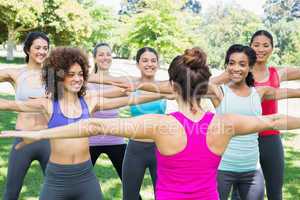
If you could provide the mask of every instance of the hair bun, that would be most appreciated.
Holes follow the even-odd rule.
[[[207,57],[205,53],[201,48],[195,47],[191,49],[186,49],[183,56],[183,63],[188,67],[191,69],[196,70],[203,67],[204,66],[206,66]]]

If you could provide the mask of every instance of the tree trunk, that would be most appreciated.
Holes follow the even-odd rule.
[[[9,27],[8,30],[8,34],[7,49],[7,54],[6,59],[7,61],[11,61],[15,58],[14,57],[13,53],[15,44],[14,40],[16,38],[14,37],[15,35],[13,29]]]

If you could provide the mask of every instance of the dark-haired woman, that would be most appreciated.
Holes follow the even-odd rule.
[[[107,154],[118,174],[122,181],[122,166],[126,148],[126,144],[123,137],[109,136],[100,135],[98,136],[90,137],[89,140],[91,160],[93,165],[95,165],[97,161],[101,154]],[[110,46],[106,43],[99,43],[94,47],[93,54],[95,64],[94,71],[89,75],[92,77],[101,79],[102,77],[110,74],[110,69],[112,62],[112,51]],[[93,117],[98,118],[113,118],[119,116],[119,109],[113,109],[111,110],[106,110],[98,111],[93,114]],[[89,91],[94,91],[103,92],[115,87],[115,86],[105,84],[89,83],[87,87]]]
[[[122,176],[123,196],[123,200],[135,200],[140,199],[139,194],[146,169],[148,168],[151,176],[153,187],[155,190],[156,176],[156,169],[155,146],[152,140],[130,139],[128,143],[123,163]],[[136,58],[137,66],[141,73],[141,77],[140,78],[128,76],[129,77],[115,77],[105,74],[101,80],[95,76],[89,78],[89,81],[96,82],[102,81],[102,82],[110,84],[116,82],[121,83],[138,85],[139,84],[150,84],[155,82],[155,75],[159,65],[159,56],[155,49],[148,47],[143,47],[137,51]],[[148,114],[164,114],[166,109],[166,100],[158,100],[156,101],[130,106],[130,111],[132,117]],[[134,95],[142,95],[145,91],[137,90]]]
[[[104,92],[97,92],[86,94],[86,83],[88,76],[88,60],[85,54],[76,48],[67,48],[61,47],[51,51],[43,66],[43,81],[49,98],[29,100],[25,102],[17,101],[0,100],[0,109],[13,110],[21,112],[38,112],[43,113],[48,122],[48,128],[61,126],[76,122],[81,119],[87,119],[94,111],[102,109],[111,109],[116,108],[130,104],[147,102],[161,98],[161,95],[154,94],[145,96],[143,95],[138,98],[128,97],[129,96],[108,99],[102,97]],[[90,158],[88,137],[81,139],[58,139],[50,140],[51,150],[49,161],[47,165],[46,174],[44,183],[40,198],[42,200],[79,199],[82,200],[96,200],[103,199],[98,181],[93,171],[93,167]],[[25,141],[17,146],[24,145]]]
[[[49,50],[49,39],[43,32],[31,32],[26,37],[23,50],[26,55],[25,62],[26,60],[26,67],[15,69],[13,68],[0,70],[0,82],[8,81],[15,87],[15,100],[26,100],[32,98],[42,97],[45,96],[45,89],[41,80],[41,72],[42,64],[46,58]],[[18,138],[14,142],[9,157],[8,169],[5,190],[3,198],[5,200],[14,200],[18,199],[23,183],[24,178],[32,162],[36,159],[38,161],[44,174],[50,153],[50,146],[47,140],[38,142],[27,146],[20,151],[16,151],[14,147],[22,140]],[[43,115],[39,113],[19,113],[17,117],[16,126],[16,130],[37,130],[47,128],[47,122]]]
[[[254,80],[251,71],[256,61],[256,54],[254,50],[248,46],[238,45],[233,45],[227,50],[225,61],[226,71],[229,76],[229,82],[221,86],[215,96],[212,93],[210,96],[216,109],[217,113],[221,114],[230,113],[246,115],[258,116],[262,114],[260,102],[263,100],[291,98],[300,98],[300,89],[278,89],[270,87],[259,86],[254,89]],[[258,139],[258,133],[254,133],[249,135],[236,137],[232,139],[223,155],[221,163],[219,167],[218,176],[218,188],[221,200],[227,200],[233,184],[237,187],[241,199],[246,200],[250,200],[255,199],[260,200],[264,200],[264,179],[258,163],[259,154]]]
[[[268,199],[275,200],[283,200],[282,193],[284,170],[284,153],[279,130],[267,130],[259,133],[259,138],[260,164],[264,175],[267,194]],[[255,81],[255,86],[268,86],[276,88],[280,88],[280,82],[284,81],[299,80],[300,78],[300,69],[291,67],[279,68],[272,66],[267,66],[268,60],[272,53],[274,45],[272,35],[268,31],[260,30],[253,34],[249,45],[256,51],[257,59],[252,71]],[[277,100],[264,100],[262,103],[262,114],[265,115],[274,114],[278,112],[278,104]],[[223,83],[229,81],[228,73],[225,73],[220,76],[213,79],[214,82],[219,83]]]
[[[14,136],[31,138],[35,139],[48,138],[86,137],[98,133],[141,139],[151,139],[156,142],[157,170],[158,178],[156,186],[156,200],[180,200],[184,199],[203,200],[219,200],[217,188],[217,170],[221,157],[232,137],[236,135],[242,135],[269,129],[291,129],[300,127],[300,118],[285,116],[266,116],[262,117],[235,115],[231,114],[221,115],[215,115],[212,113],[203,111],[199,105],[202,96],[207,93],[210,74],[206,61],[206,54],[200,49],[194,48],[186,50],[184,54],[174,58],[170,65],[169,70],[170,83],[178,104],[179,112],[172,113],[168,115],[151,114],[129,119],[92,119],[84,120],[73,125],[40,131],[32,132],[26,132],[9,131],[0,137],[10,137]]]

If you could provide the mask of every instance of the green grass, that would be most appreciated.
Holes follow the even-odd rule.
[[[14,57],[14,59],[10,61],[6,60],[6,57],[4,57],[0,56],[0,64],[24,64],[25,62],[25,61],[24,57]]]
[[[296,151],[295,149],[289,147],[285,147],[285,169],[284,192],[284,200],[295,200],[300,199],[300,151]],[[121,183],[112,165],[107,156],[101,156],[96,165],[95,171],[100,183],[105,199],[110,200],[116,200],[121,199],[122,195],[121,188]],[[25,178],[24,184],[21,193],[20,200],[36,200],[38,197],[42,182],[42,174],[38,162],[34,161]],[[6,139],[2,139],[0,142],[0,199],[3,195],[8,163],[8,157],[11,147],[12,140]],[[9,130],[14,128],[16,117],[16,113],[0,111],[0,130]],[[153,199],[153,194],[152,185],[149,172],[145,177],[141,192],[143,199],[148,200]],[[283,134],[285,140],[292,140],[295,136],[295,134]],[[13,99],[11,95],[0,94],[0,98]]]

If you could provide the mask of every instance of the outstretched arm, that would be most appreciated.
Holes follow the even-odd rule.
[[[139,104],[157,100],[163,98],[168,98],[168,96],[167,94],[157,93],[147,93],[149,94],[135,95],[128,96],[116,98],[99,98],[95,107],[95,110],[104,110],[118,108],[129,105]]]
[[[284,81],[299,80],[300,78],[300,67],[286,67],[282,68],[278,68],[279,71],[280,81]]]
[[[158,82],[150,82],[140,83],[137,87],[137,89],[145,90],[145,91],[161,93],[170,93],[168,94],[172,93],[172,89],[169,81],[160,81]]]
[[[275,99],[277,100],[291,98],[300,98],[300,89],[280,88],[276,88],[265,86],[261,87],[257,87],[257,90],[260,94],[261,92],[262,99]]]
[[[17,70],[15,69],[4,69],[0,70],[0,82],[5,82],[5,81],[13,83],[14,81],[15,83],[15,79],[17,72]]]
[[[165,126],[161,119],[162,115],[144,115],[139,117],[129,118],[124,118],[102,119],[93,118],[82,120],[78,122],[64,126],[48,129],[37,131],[3,131],[0,137],[4,138],[11,137],[20,137],[37,140],[44,139],[69,138],[87,137],[99,134],[104,135],[112,135],[130,138],[143,139],[151,139],[155,140],[155,138],[161,125]]]
[[[46,98],[39,98],[35,99],[31,99],[26,101],[18,101],[10,100],[0,99],[0,110],[14,111],[19,112],[38,112],[42,113],[46,111],[47,106],[47,102],[48,102]]]
[[[251,133],[259,132],[265,130],[284,130],[299,129],[300,127],[300,118],[298,117],[294,117],[286,115],[277,114],[277,115],[252,116],[247,116],[239,115],[227,114],[229,115],[224,115],[223,118],[229,126],[226,126],[232,129],[227,131],[231,131],[236,135],[243,135]]]
[[[131,76],[125,77],[126,76],[119,77],[115,77],[110,75],[98,74],[97,74],[94,73],[89,75],[88,82],[102,84],[108,84],[112,85],[114,83],[121,83],[119,84],[125,83],[129,83],[133,82],[136,78],[130,77]]]

